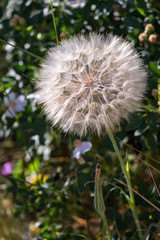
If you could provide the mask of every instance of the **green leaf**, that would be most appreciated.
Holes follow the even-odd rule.
[[[73,240],[77,240],[86,239],[86,237],[84,235],[80,234],[76,234],[74,235],[73,235],[71,239]]]
[[[126,169],[128,174],[130,174],[130,170],[129,170],[129,161],[127,160],[127,162],[126,162]],[[127,158],[128,159],[128,158]]]
[[[35,160],[29,164],[29,167],[27,171],[27,174],[30,174],[34,172],[38,172],[40,168],[40,162],[39,158],[35,158]]]
[[[145,123],[144,120],[145,119],[140,119],[139,115],[138,117],[137,114],[134,114],[131,120],[128,124],[126,130],[127,131],[132,131],[137,129]]]
[[[143,16],[145,16],[146,18],[147,15],[144,10],[144,9],[137,7],[138,12]]]
[[[148,113],[148,115],[146,119],[146,122],[149,127],[154,130],[156,128],[157,122],[157,116],[155,112],[151,112],[153,113]]]
[[[147,16],[147,12],[146,14],[147,9],[146,4],[144,0],[136,0],[134,1],[135,3],[136,8],[141,15],[145,17]]]
[[[14,168],[12,172],[12,176],[13,174],[14,178],[16,178],[20,177],[23,171],[23,161],[21,160],[19,160],[14,167]]]
[[[154,151],[157,147],[157,136],[155,134],[151,133],[150,132],[147,136],[146,141],[145,139],[145,143],[148,149]]]
[[[149,65],[149,66],[153,73],[158,74],[156,75],[160,76],[160,69],[158,69],[156,64],[154,62],[150,62]]]
[[[130,205],[132,208],[133,204],[133,203],[128,194],[126,194],[124,190],[122,188],[115,184],[111,183],[109,184],[115,187],[115,188],[120,190],[121,194],[122,192],[123,194]]]

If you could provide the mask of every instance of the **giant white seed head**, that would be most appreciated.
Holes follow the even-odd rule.
[[[75,36],[68,40],[64,40],[60,45],[51,49],[48,53],[41,67],[39,80],[37,83],[37,88],[41,97],[45,112],[54,125],[59,125],[64,132],[70,131],[80,136],[86,135],[88,130],[90,130],[99,136],[107,132],[107,129],[113,129],[119,124],[121,119],[128,119],[129,114],[135,111],[136,107],[140,105],[146,91],[147,80],[146,82],[147,75],[141,60],[129,42],[126,41],[120,37],[110,35],[107,37],[93,33],[86,36],[81,35]]]

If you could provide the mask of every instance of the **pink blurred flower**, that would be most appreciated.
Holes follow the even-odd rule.
[[[73,157],[77,159],[79,159],[81,154],[83,154],[91,149],[92,145],[89,141],[83,142],[78,141],[80,142],[78,143],[76,148],[74,149],[73,153]]]
[[[4,163],[3,167],[1,171],[1,174],[6,175],[7,175],[11,174],[12,170],[12,166],[11,162],[7,161],[9,162]]]

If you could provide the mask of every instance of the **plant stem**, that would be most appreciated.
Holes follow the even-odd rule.
[[[160,113],[160,78],[158,78],[158,107],[159,105],[158,109],[158,113]]]
[[[53,23],[55,32],[57,45],[59,45],[59,43],[57,31],[56,23],[54,14],[53,7],[52,0],[50,0],[50,2],[52,13]]]
[[[107,232],[107,233],[109,236],[108,240],[112,240],[112,236],[111,233],[106,216],[105,215],[105,208],[106,210],[103,197],[102,189],[102,185],[100,177],[101,173],[101,168],[100,164],[97,163],[96,168],[95,180],[94,201],[94,205],[95,209],[99,214],[103,222],[105,228]]]
[[[130,199],[129,203],[135,220],[136,226],[137,224],[138,235],[141,240],[142,236],[142,235],[140,223],[138,217],[138,215],[136,209],[134,195],[132,189],[132,187],[130,177],[129,170],[128,172],[124,163],[119,150],[113,134],[111,130],[108,130],[108,133],[112,143],[115,150],[120,163],[121,167],[126,179],[127,183],[129,187],[129,191]]]
[[[104,226],[107,231],[107,233],[109,236],[110,237],[106,239],[108,240],[112,240],[112,236],[111,233],[108,223],[108,222],[106,217],[104,213],[104,212],[100,214],[102,215],[100,215],[103,221]]]
[[[44,59],[35,54],[26,50],[24,50],[24,49],[14,45],[2,39],[0,39],[0,42],[7,44],[13,47],[26,53],[29,55],[38,59],[41,61]]]

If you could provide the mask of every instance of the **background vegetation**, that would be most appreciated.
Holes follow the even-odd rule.
[[[0,5],[0,36],[1,40],[0,57],[0,105],[0,164],[1,168],[0,185],[1,196],[0,221],[0,240],[43,240],[55,240],[106,239],[100,218],[94,209],[93,202],[95,168],[97,161],[102,167],[103,192],[106,208],[106,214],[114,239],[138,239],[134,220],[130,209],[123,192],[128,193],[128,188],[116,182],[115,178],[125,182],[120,166],[108,136],[101,139],[92,136],[88,136],[80,141],[88,141],[92,142],[92,148],[79,159],[73,158],[73,151],[76,146],[77,137],[69,134],[65,135],[57,128],[52,128],[50,124],[42,114],[40,104],[37,104],[35,95],[29,97],[30,93],[35,93],[34,82],[38,79],[40,60],[26,51],[30,51],[42,59],[49,48],[56,45],[56,39],[49,0],[1,0]],[[128,123],[123,122],[117,131],[116,138],[124,160],[129,159],[131,179],[135,190],[155,205],[160,208],[159,180],[160,168],[160,149],[159,145],[160,133],[160,2],[156,0],[120,0],[76,1],[58,0],[53,2],[54,11],[59,41],[78,33],[86,33],[93,31],[105,34],[110,33],[121,36],[133,43],[140,55],[148,72],[148,90],[142,108],[135,113]],[[160,212],[137,195],[135,195],[137,209],[145,239],[160,239]],[[16,112],[15,116],[8,117],[6,99],[13,91],[17,96],[24,95],[26,103],[23,110]],[[7,173],[4,164],[12,164],[12,170]],[[4,41],[11,43],[16,47],[8,46]]]

